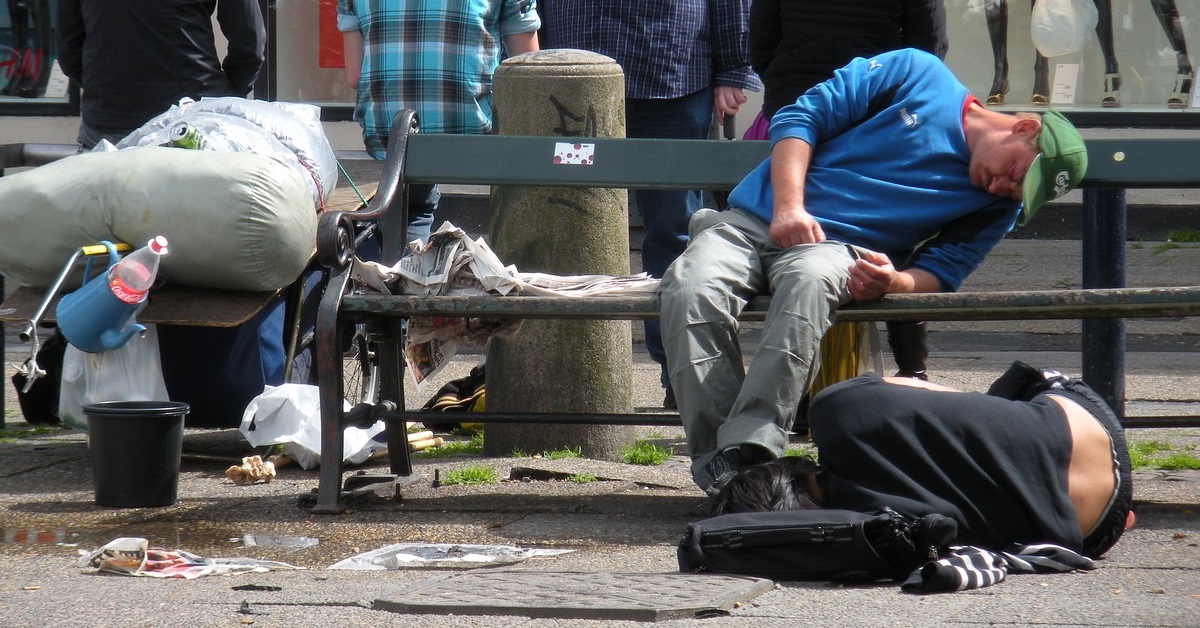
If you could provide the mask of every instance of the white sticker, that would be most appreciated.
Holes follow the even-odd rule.
[[[1079,68],[1079,64],[1057,64],[1054,75],[1054,83],[1052,89],[1051,104],[1073,104],[1075,100]]]
[[[592,165],[594,160],[594,144],[572,143],[560,142],[555,144],[555,152],[553,160],[553,164],[570,165]]]

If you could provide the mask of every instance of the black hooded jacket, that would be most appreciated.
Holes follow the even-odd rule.
[[[184,97],[221,96],[245,96],[251,91],[264,60],[266,37],[265,25],[258,0],[58,0],[57,48],[59,63],[64,73],[82,88],[81,117],[88,126],[103,132],[134,130]],[[213,24],[213,13],[228,44],[225,59],[219,59]]]
[[[754,0],[751,8],[750,21],[751,64],[765,85],[763,113],[768,119],[780,108],[791,103],[812,86],[832,76],[833,72],[854,58],[901,48],[919,48],[944,59],[947,49],[943,0]]]

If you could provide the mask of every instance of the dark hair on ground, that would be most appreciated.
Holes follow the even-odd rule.
[[[771,461],[753,465],[742,470],[724,487],[716,498],[713,510],[717,514],[762,511],[779,511],[821,508],[808,492],[805,482],[805,476],[815,475],[820,469],[813,458],[805,456],[786,456]]]

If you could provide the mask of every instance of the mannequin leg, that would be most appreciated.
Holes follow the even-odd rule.
[[[28,81],[25,72],[26,62],[24,57],[32,51],[27,45],[29,35],[28,28],[29,6],[25,0],[9,0],[8,8],[13,40],[12,52],[16,69],[8,83],[0,91],[0,96],[20,96],[25,89],[25,85]]]
[[[1030,102],[1034,105],[1041,106],[1045,106],[1049,104],[1048,59],[1044,56],[1035,47],[1034,85],[1032,90]],[[1031,0],[1030,4],[1031,8],[1036,6],[1037,0]]]
[[[986,105],[1003,105],[1008,88],[1007,34],[1008,24],[1007,0],[989,0],[985,6],[985,16],[994,59],[994,76],[993,83],[986,101]]]
[[[1045,106],[1049,105],[1049,98],[1048,59],[1039,52],[1036,52],[1034,72],[1034,84],[1031,96],[1031,104],[1039,106]]]
[[[1121,80],[1113,42],[1113,28],[1111,0],[1094,0],[1099,16],[1096,32],[1105,63],[1104,94],[1101,101],[1101,105],[1107,107],[1115,107],[1120,105],[1120,88]]]
[[[1188,54],[1183,30],[1175,0],[1151,0],[1151,4],[1170,43],[1176,54],[1178,71],[1173,91],[1168,99],[1168,106],[1172,108],[1183,108],[1188,106],[1193,85],[1194,73]]]
[[[36,9],[34,13],[35,37],[35,46],[38,51],[38,72],[34,81],[32,97],[40,97],[44,95],[50,76],[52,65],[51,61],[52,57],[53,36],[51,30],[51,13],[49,0],[38,0],[35,4]]]

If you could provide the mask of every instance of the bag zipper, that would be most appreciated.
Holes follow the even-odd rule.
[[[700,547],[705,549],[714,548],[724,548],[733,549],[745,547],[757,547],[773,545],[817,545],[854,542],[855,536],[854,524],[835,524],[822,526],[808,526],[784,530],[776,529],[711,531],[701,534]]]

